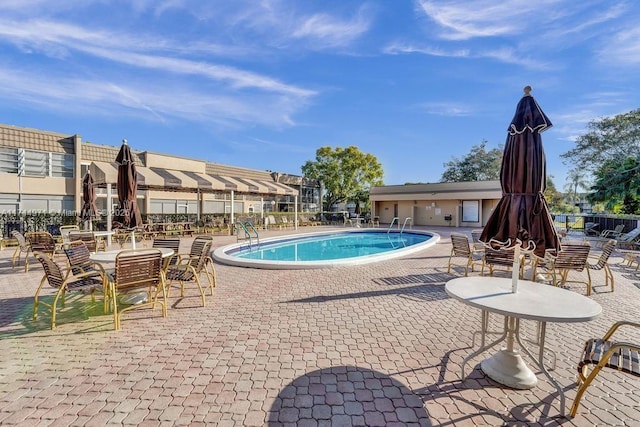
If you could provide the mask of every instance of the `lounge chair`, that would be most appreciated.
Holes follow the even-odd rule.
[[[625,226],[624,224],[619,224],[612,230],[604,230],[600,235],[601,238],[615,239],[621,236]]]
[[[600,236],[600,231],[599,233],[596,229],[599,227],[599,223],[587,222],[585,224],[584,230],[584,234],[587,236]]]
[[[637,227],[632,230],[624,234],[620,235],[617,239],[617,245],[619,249],[636,249],[638,245],[636,244],[640,238],[640,227]],[[597,239],[602,243],[609,239]]]

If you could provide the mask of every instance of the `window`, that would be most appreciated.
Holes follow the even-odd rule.
[[[51,153],[51,176],[53,177],[74,178],[74,156],[70,154],[58,153]]]
[[[0,147],[0,172],[7,173],[12,173],[20,175],[45,177],[46,176],[69,178],[74,178],[74,155],[62,153],[51,153],[47,152],[6,147]]]
[[[476,199],[472,201],[462,201],[462,222],[479,222],[479,203]]]
[[[0,173],[9,173],[18,174],[18,148],[0,147]]]
[[[48,153],[39,151],[24,150],[24,174],[28,176],[49,176],[49,157]]]

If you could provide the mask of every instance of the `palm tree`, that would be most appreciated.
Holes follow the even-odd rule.
[[[568,180],[565,185],[564,189],[568,194],[569,201],[572,206],[574,206],[581,200],[577,189],[588,190],[590,187],[589,182],[585,178],[583,172],[577,169],[574,169],[569,171],[567,178]]]

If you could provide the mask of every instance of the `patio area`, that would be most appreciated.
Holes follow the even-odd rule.
[[[448,280],[464,275],[462,267],[447,274],[451,231],[470,233],[470,229],[429,227],[441,235],[441,242],[430,249],[398,259],[365,265],[321,270],[282,271],[246,269],[216,264],[217,288],[203,308],[196,286],[187,286],[185,299],[173,291],[168,316],[163,319],[160,310],[134,310],[123,317],[121,331],[113,331],[113,316],[102,314],[102,297],[93,302],[72,296],[58,316],[57,328],[51,331],[49,313],[42,311],[37,321],[32,320],[33,296],[44,271],[35,260],[27,273],[11,267],[12,247],[0,252],[0,425],[103,425],[107,424],[256,426],[303,425],[314,426],[463,425],[640,425],[640,379],[605,369],[587,390],[575,419],[560,418],[556,389],[540,373],[538,386],[530,390],[511,390],[485,377],[478,367],[483,355],[469,363],[467,380],[460,381],[461,362],[471,351],[472,334],[479,328],[480,311],[450,298],[443,287]],[[557,352],[557,368],[551,372],[564,389],[569,409],[576,392],[576,369],[585,339],[603,335],[616,320],[636,320],[640,317],[640,271],[621,265],[622,254],[616,250],[609,261],[615,278],[615,293],[605,289],[602,271],[591,272],[594,286],[591,298],[603,306],[603,316],[587,323],[547,324],[547,346]],[[214,236],[214,248],[236,242],[235,236]],[[261,232],[261,237],[295,233],[291,230]],[[180,252],[187,252],[193,238],[183,237]],[[536,324],[525,320],[523,329],[533,332]],[[491,315],[494,330],[501,320],[498,315]],[[585,294],[585,286],[572,286],[573,291]],[[298,232],[319,231],[321,227],[306,227]],[[45,286],[44,297],[54,289]]]

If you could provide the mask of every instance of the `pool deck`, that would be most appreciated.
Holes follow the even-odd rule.
[[[114,331],[112,317],[102,314],[101,303],[72,297],[58,317],[58,328],[49,330],[50,315],[43,311],[37,321],[31,319],[33,297],[43,270],[34,259],[28,274],[11,268],[12,247],[0,252],[0,425],[133,425],[305,426],[474,425],[640,425],[640,379],[605,369],[586,392],[576,419],[558,418],[559,404],[554,387],[540,373],[538,386],[530,390],[510,390],[485,377],[478,367],[482,357],[472,360],[468,379],[460,381],[460,362],[471,350],[472,333],[477,330],[481,312],[449,298],[443,287],[448,280],[464,275],[460,267],[448,275],[449,233],[471,229],[429,227],[441,235],[442,241],[433,247],[401,258],[372,264],[317,270],[262,270],[216,265],[218,282],[215,294],[203,308],[195,286],[188,286],[184,300],[173,294],[167,319],[157,310],[135,310],[124,315],[121,331]],[[557,369],[552,372],[567,394],[567,412],[576,393],[575,368],[585,339],[603,334],[615,321],[640,319],[640,273],[619,264],[623,256],[616,251],[610,261],[615,278],[615,293],[603,289],[603,272],[592,272],[594,299],[603,306],[603,316],[587,323],[547,324],[547,345],[558,353]],[[233,236],[214,236],[214,248],[236,242]],[[292,230],[260,232],[265,236],[293,234]],[[182,238],[181,252],[188,251],[192,238]],[[305,227],[298,232],[319,231],[321,227]],[[626,336],[640,342],[639,333]],[[525,322],[525,329],[533,330],[533,323]],[[584,294],[584,286],[571,287]]]

